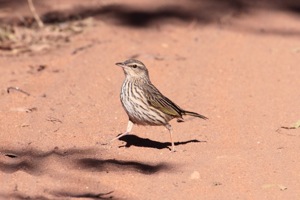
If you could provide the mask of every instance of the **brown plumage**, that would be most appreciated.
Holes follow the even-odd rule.
[[[172,151],[175,151],[175,147],[172,136],[172,128],[169,121],[175,118],[179,121],[183,121],[183,115],[189,115],[194,117],[198,117],[203,119],[207,119],[206,117],[197,113],[184,110],[170,100],[166,97],[152,84],[150,80],[148,71],[146,67],[142,62],[133,59],[129,59],[124,62],[117,63],[115,64],[123,68],[125,75],[125,79],[123,83],[120,96],[122,104],[129,118],[129,120],[126,132],[113,139],[114,140],[119,138],[130,133],[134,124],[142,125],[165,126],[169,130],[172,147]]]

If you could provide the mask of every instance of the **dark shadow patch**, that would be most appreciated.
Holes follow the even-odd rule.
[[[222,24],[229,24],[235,27],[230,21],[238,18],[242,18],[246,16],[255,16],[260,11],[286,12],[300,17],[300,0],[274,1],[266,1],[226,0],[186,0],[185,4],[179,3],[171,3],[162,5],[143,7],[122,3],[114,3],[107,5],[98,6],[86,4],[85,6],[79,6],[74,3],[73,8],[66,10],[48,10],[41,12],[41,18],[45,24],[53,24],[70,21],[84,19],[89,17],[110,23],[112,23],[135,28],[146,28],[151,26],[158,27],[163,24],[168,23],[174,23],[174,20],[197,25],[216,24],[222,26]],[[32,16],[26,17],[31,19],[24,22],[25,17],[23,16],[23,20],[22,20],[8,16],[0,18],[0,22],[5,22],[9,24],[14,24],[22,26],[30,26],[27,21],[35,23]],[[21,2],[24,4],[25,1],[0,0],[0,6],[2,5],[12,9],[20,7],[17,2]],[[275,35],[279,33],[279,35],[289,36],[287,31],[281,33],[281,29],[277,31],[266,31],[269,33]],[[39,10],[39,7],[44,7],[42,3],[36,0],[36,9]],[[300,36],[299,30],[292,30],[292,37],[295,33]]]
[[[296,14],[300,14],[300,4],[298,5],[290,6],[289,4],[286,8],[286,9],[291,12]]]
[[[130,161],[132,160],[127,161],[112,159],[102,159],[88,158],[95,155],[95,150],[89,149],[77,149],[59,150],[58,148],[54,148],[54,150],[43,152],[34,149],[19,151],[2,151],[0,155],[0,171],[7,173],[13,173],[20,170],[33,175],[38,176],[47,173],[47,166],[45,166],[46,161],[51,157],[59,157],[59,162],[63,162],[70,165],[73,168],[78,169],[78,167],[88,169],[92,169],[96,171],[132,171],[144,174],[152,174],[162,170],[170,169],[170,166],[164,163],[153,164],[142,163],[144,162]]]
[[[10,158],[17,158],[18,156],[14,154],[8,153],[3,155],[6,156]]]
[[[67,21],[74,20],[83,19],[89,17],[102,18],[100,19],[111,20],[118,24],[135,27],[145,27],[150,26],[153,22],[158,21],[169,19],[175,19],[183,21],[189,21],[194,17],[191,13],[184,9],[178,6],[168,6],[155,9],[151,10],[143,10],[129,6],[118,4],[106,5],[108,6],[94,7],[76,8],[73,10],[64,13],[60,11],[53,11],[43,14],[42,18],[44,22],[50,24]]]
[[[83,168],[89,170],[110,172],[111,171],[131,171],[140,173],[145,174],[153,174],[158,172],[167,170],[171,168],[168,164],[163,163],[155,164],[153,165],[135,161],[125,161],[112,159],[108,159],[104,160],[91,158],[84,158],[82,159],[78,159],[76,162],[78,167]]]
[[[24,200],[49,200],[51,199],[47,197],[42,195],[28,195],[18,192],[13,192],[15,193],[7,194],[0,194],[0,198],[3,199],[7,199]]]
[[[119,4],[113,4],[96,7],[74,7],[73,9],[65,11],[50,11],[41,16],[44,22],[50,24],[87,18],[90,17],[111,23],[136,28],[144,28],[161,25],[167,23],[174,23],[174,20],[186,23],[191,23],[200,25],[228,23],[222,19],[232,19],[241,18],[245,16],[254,15],[259,11],[266,10],[279,11],[291,13],[300,16],[300,0],[280,1],[263,1],[229,0],[225,1],[219,0],[187,0],[186,4],[187,6],[172,4],[148,8],[141,8],[133,5]],[[281,35],[281,30],[276,31],[269,30],[268,34]],[[300,35],[300,31],[294,30],[291,36],[295,34]],[[289,36],[285,30],[282,30],[283,31],[282,35]]]
[[[55,191],[57,192],[52,192],[53,195],[59,197],[74,198],[78,198],[95,199],[117,199],[112,196],[113,191],[112,191],[105,193],[77,193],[67,192]]]
[[[18,161],[20,162],[12,163],[4,163],[0,162],[0,170],[6,173],[13,173],[20,170],[23,171],[28,172],[30,174],[35,174],[37,175],[39,173],[36,173],[38,170],[37,164],[36,166],[35,163],[28,161]]]
[[[27,195],[23,193],[19,192],[10,193],[6,194],[0,194],[0,198],[2,199],[6,199],[27,200],[44,200],[61,199],[70,199],[68,198],[77,199],[83,199],[81,198],[88,199],[95,199],[93,200],[102,199],[112,199],[116,200],[118,198],[116,198],[112,195],[113,191],[112,191],[105,193],[76,193],[61,191],[53,191],[55,192],[50,192],[47,196],[39,195]]]
[[[7,0],[0,0],[0,7],[3,8],[16,8],[24,6],[27,6],[24,4],[27,4],[27,1],[21,0],[13,0],[15,1]]]
[[[99,155],[99,150],[93,149],[79,149],[75,148],[65,149],[60,149],[56,146],[53,150],[47,151],[41,151],[33,148],[16,150],[0,150],[0,171],[7,173],[14,173],[18,171],[23,171],[34,176],[39,176],[47,174],[51,175],[55,174],[58,179],[61,174],[68,174],[68,170],[79,170],[87,172],[87,173],[100,172],[104,171],[105,173],[114,172],[122,172],[124,171],[149,175],[162,171],[170,170],[170,165],[164,163],[152,164],[129,160],[130,161],[111,159],[94,158],[95,155]],[[43,195],[35,194],[37,195],[18,192],[18,187],[17,184],[14,193],[0,194],[0,198],[7,199],[61,199],[77,198],[96,199],[116,199],[111,192],[104,193],[100,191],[88,191],[81,192],[80,187],[76,188],[70,188],[54,190],[53,192],[49,191],[50,192],[41,191]],[[67,166],[67,168],[62,170],[58,168],[59,172],[50,168],[48,159],[54,159],[55,161]],[[71,174],[69,178],[72,178]]]
[[[167,149],[171,150],[171,142],[159,142],[155,141],[145,138],[141,138],[135,135],[126,135],[118,139],[127,143],[123,146],[120,147],[131,147],[129,146],[143,147],[159,149]],[[207,142],[205,141],[201,141],[194,139],[195,140],[191,140],[180,142],[174,142],[175,146],[184,145],[190,143],[194,143]]]
[[[61,157],[80,156],[84,156],[95,151],[91,149],[78,149],[74,148],[65,150],[65,149],[60,150],[57,146],[53,150],[45,152],[39,151],[34,149],[20,150],[11,150],[13,151],[5,150],[0,150],[0,157],[3,156],[3,159],[0,159],[0,171],[7,173],[13,173],[20,170],[36,176],[43,174],[43,170],[44,166],[43,161],[51,157]]]

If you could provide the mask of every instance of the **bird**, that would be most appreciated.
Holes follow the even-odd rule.
[[[172,127],[169,123],[172,119],[176,118],[178,122],[184,122],[183,116],[187,115],[207,120],[208,118],[203,115],[199,114],[195,112],[188,111],[181,108],[164,95],[154,86],[150,80],[148,69],[146,67],[141,61],[134,59],[129,59],[123,62],[118,62],[115,64],[123,69],[125,75],[125,79],[123,83],[121,88],[120,97],[121,103],[127,114],[129,118],[126,131],[113,139],[111,141],[118,139],[130,133],[132,129],[134,124],[139,125],[164,126],[168,129],[170,137],[172,147],[171,151],[175,152],[175,147],[173,139],[173,132]]]

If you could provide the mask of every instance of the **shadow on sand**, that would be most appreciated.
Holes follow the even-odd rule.
[[[141,138],[135,135],[126,135],[118,139],[127,143],[123,146],[120,147],[131,147],[129,146],[143,147],[159,149],[167,149],[171,150],[171,142],[159,142],[155,141],[145,138]],[[194,143],[207,142],[205,141],[201,141],[194,139],[195,140],[191,140],[180,142],[175,142],[175,146],[184,145],[190,143]]]
[[[89,176],[96,172],[98,177],[102,175],[98,172],[113,173],[127,171],[132,173],[136,173],[148,175],[154,174],[158,172],[171,170],[171,165],[167,163],[148,163],[131,160],[109,159],[102,159],[101,156],[103,154],[102,150],[89,148],[83,149],[76,148],[62,149],[56,147],[49,151],[43,151],[31,148],[18,150],[0,149],[0,173],[13,174],[22,171],[26,173],[30,176],[38,177],[41,176],[49,176],[55,181],[60,180],[63,176],[63,180],[69,182],[77,179],[71,175],[80,170],[80,179],[84,179],[85,175]],[[13,192],[5,193],[1,193],[0,197],[4,199],[57,199],[76,198],[99,199],[116,199],[112,191],[101,192],[97,191],[81,192],[82,185],[76,184],[77,189],[71,188],[55,188],[47,189],[46,192],[42,191],[38,194],[34,195],[28,195],[18,191],[17,186]],[[87,179],[89,184],[100,184],[91,182],[94,180]],[[106,158],[108,153],[106,152]],[[70,173],[72,170],[74,173]]]
[[[220,24],[224,23],[224,19],[232,18],[233,19],[242,18],[246,16],[256,15],[260,11],[282,12],[291,14],[297,17],[300,17],[300,0],[272,1],[265,1],[227,0],[185,0],[185,2],[180,4],[175,2],[166,4],[154,4],[150,7],[146,5],[143,7],[130,4],[120,3],[112,3],[98,6],[92,5],[78,6],[75,1],[73,8],[66,10],[49,10],[41,13],[41,17],[44,23],[50,24],[88,18],[89,17],[110,23],[137,28],[157,27],[161,24],[168,23],[174,23],[174,20],[186,23],[191,23],[200,25],[213,24]],[[261,30],[256,28],[239,26],[231,24],[234,30],[267,35],[273,34],[274,35],[294,36],[300,34],[299,30],[293,30],[273,29],[269,30],[265,29]],[[0,0],[0,6],[12,9],[27,6],[23,1]],[[37,9],[44,6],[42,1],[37,1],[35,2]],[[15,19],[15,23],[23,24],[25,20]],[[0,17],[0,21],[10,21]],[[35,20],[28,20],[32,22]]]

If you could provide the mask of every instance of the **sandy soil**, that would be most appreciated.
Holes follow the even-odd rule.
[[[45,51],[12,55],[2,52],[0,59],[0,144],[0,199],[197,199],[300,199],[300,129],[284,129],[279,127],[288,126],[300,120],[300,65],[300,41],[299,3],[292,1],[269,5],[267,0],[263,3],[250,5],[242,1],[158,1],[83,1],[64,1],[44,0],[36,5],[42,17],[52,10],[63,22],[67,16],[93,17],[92,25],[85,27],[83,33],[71,36],[70,41]],[[119,94],[124,75],[121,69],[113,64],[134,57],[144,62],[148,67],[152,81],[163,93],[183,108],[197,112],[209,117],[208,121],[197,119],[189,120],[184,123],[171,122],[174,130],[177,152],[171,154],[168,131],[163,127],[147,127],[135,126],[131,135],[122,138],[109,145],[101,145],[126,130],[128,118],[120,103]],[[30,15],[26,4],[12,4],[2,1],[1,20],[17,19],[11,13],[12,8],[20,15]],[[7,87],[18,87],[27,92],[30,96],[17,91],[6,92]]]

